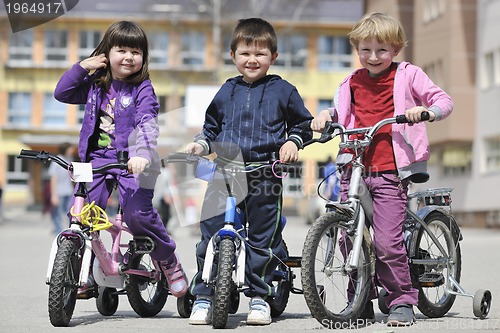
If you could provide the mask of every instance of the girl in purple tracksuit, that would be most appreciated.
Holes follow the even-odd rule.
[[[86,104],[85,113],[80,133],[79,154],[82,162],[91,162],[94,167],[117,162],[117,152],[122,151],[129,152],[128,171],[110,170],[108,175],[97,174],[89,185],[89,200],[104,208],[112,190],[107,184],[106,178],[112,176],[118,180],[119,198],[127,224],[134,235],[149,236],[157,243],[151,257],[159,262],[166,276],[170,291],[177,297],[183,296],[187,290],[187,279],[175,253],[176,244],[169,236],[152,202],[154,185],[159,171],[159,159],[156,152],[157,147],[158,127],[156,122],[159,106],[148,74],[148,41],[145,33],[135,22],[121,21],[111,25],[100,43],[90,57],[72,66],[59,80],[54,93],[55,98],[62,102],[72,104]],[[147,174],[143,173],[146,166],[150,167]]]

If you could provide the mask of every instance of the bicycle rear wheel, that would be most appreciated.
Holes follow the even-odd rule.
[[[79,278],[81,263],[77,245],[72,240],[66,239],[62,239],[57,251],[55,258],[49,286],[49,295],[48,306],[50,322],[53,326],[60,327],[68,326],[73,314],[76,303]]]
[[[311,313],[322,325],[328,328],[350,328],[356,326],[356,322],[363,310],[367,301],[370,288],[372,260],[367,243],[363,239],[358,265],[354,268],[349,268],[346,264],[346,258],[352,255],[351,250],[354,237],[348,234],[346,224],[351,218],[333,211],[319,217],[312,225],[306,237],[303,248],[301,277],[304,296]]]
[[[213,311],[212,326],[215,328],[225,328],[227,322],[230,304],[231,302],[230,297],[231,293],[234,288],[234,284],[232,282],[232,276],[234,268],[234,263],[235,245],[232,239],[227,238],[220,240],[219,247],[217,270],[217,275],[215,281],[215,291],[213,299]]]
[[[446,252],[442,253],[425,229],[421,227],[416,230],[415,240],[412,244],[410,263],[410,268],[413,286],[419,290],[419,294],[418,309],[425,315],[432,318],[442,317],[449,311],[454,302],[456,295],[451,294],[446,291],[447,287],[451,286],[449,282],[450,276],[459,284],[461,273],[461,252],[459,242],[459,229],[452,227],[451,218],[440,212],[431,212],[424,220],[430,231],[437,239]],[[412,260],[427,260],[426,264],[419,264]]]
[[[157,280],[153,278],[130,274],[128,278],[128,282],[126,286],[127,295],[130,305],[136,313],[142,317],[152,317],[159,313],[163,308],[166,302],[168,296],[168,292],[166,278],[164,277],[157,281]],[[147,254],[137,254],[134,258],[129,268],[143,270],[149,272],[155,270],[151,257]]]

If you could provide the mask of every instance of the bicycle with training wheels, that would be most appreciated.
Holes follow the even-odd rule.
[[[373,207],[371,197],[363,180],[363,171],[362,155],[380,128],[395,123],[408,123],[404,115],[382,120],[371,127],[348,129],[337,123],[327,123],[321,136],[306,143],[324,143],[340,135],[340,148],[352,150],[350,185],[346,202],[327,202],[326,212],[312,224],[305,239],[302,255],[301,281],[305,299],[312,315],[325,327],[355,327],[366,303],[369,299],[370,286],[375,274],[375,255],[370,232],[367,227],[372,223]],[[459,284],[461,275],[461,256],[460,241],[462,237],[460,229],[451,212],[451,188],[438,188],[409,194],[406,219],[403,232],[409,262],[412,285],[419,291],[418,308],[424,315],[434,318],[444,316],[451,308],[457,295],[473,297],[473,314],[480,319],[487,317],[491,304],[491,293],[487,290],[480,289],[473,295],[466,292]],[[386,314],[390,312],[384,298],[388,293],[381,289],[378,299],[379,309]],[[428,174],[420,174],[410,180],[415,183],[428,180]],[[428,120],[428,114],[422,114],[422,120]],[[412,201],[418,201],[414,210]]]
[[[229,315],[237,312],[240,300],[239,293],[245,290],[245,270],[246,250],[248,246],[247,229],[248,221],[246,217],[244,207],[238,204],[235,194],[235,186],[240,186],[237,175],[245,175],[249,173],[269,170],[277,176],[282,171],[286,171],[285,166],[276,162],[254,166],[243,166],[231,164],[221,165],[202,156],[179,153],[168,157],[163,163],[186,163],[195,165],[195,177],[208,182],[218,173],[223,177],[228,193],[225,210],[225,224],[211,239],[206,252],[202,275],[203,282],[212,287],[214,291],[213,301],[212,326],[216,328],[225,328]],[[287,305],[290,293],[302,294],[302,290],[293,287],[294,274],[291,268],[300,267],[300,257],[294,257],[289,255],[285,242],[282,241],[280,253],[272,253],[278,259],[279,263],[274,272],[272,278],[276,296],[272,299],[267,299],[271,309],[271,314],[273,318],[280,316],[284,311]],[[189,293],[177,300],[178,311],[181,317],[189,318],[195,298]],[[285,225],[286,219],[282,218],[282,229]]]
[[[48,306],[50,322],[54,326],[68,326],[73,315],[77,299],[89,299],[95,297],[98,311],[105,316],[112,316],[118,308],[118,296],[126,294],[129,302],[134,311],[142,317],[153,317],[162,310],[169,294],[167,281],[158,263],[149,256],[156,245],[151,238],[143,236],[133,236],[126,224],[121,207],[117,208],[117,213],[114,219],[110,219],[105,211],[94,203],[87,200],[86,181],[76,181],[78,185],[74,195],[74,204],[70,211],[70,226],[57,235],[52,245],[49,258],[46,281],[49,287]],[[126,152],[119,152],[117,162],[93,168],[90,163],[69,164],[58,156],[42,151],[22,150],[17,158],[32,159],[47,163],[53,161],[73,175],[77,169],[79,173],[89,175],[106,172],[112,169],[126,170],[128,157]],[[78,289],[86,285],[92,277],[95,281],[94,288],[82,294],[78,294]],[[110,233],[112,244],[107,244],[101,234],[104,230]],[[112,178],[109,185],[116,188],[116,179]]]

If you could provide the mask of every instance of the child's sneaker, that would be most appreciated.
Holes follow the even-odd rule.
[[[211,324],[212,320],[212,305],[211,298],[208,297],[204,298],[200,298],[196,300],[193,304],[192,311],[188,323],[192,325],[207,325]]]
[[[415,317],[412,305],[404,304],[399,304],[391,307],[389,315],[387,321],[387,326],[411,326],[415,321]]]
[[[164,273],[166,277],[169,289],[173,296],[178,298],[184,296],[188,289],[188,283],[187,278],[184,272],[176,254],[173,254],[173,259],[171,259],[160,262],[160,266]]]
[[[251,299],[249,306],[249,311],[246,323],[249,325],[269,325],[272,321],[271,314],[271,310],[269,305],[262,297],[256,296]]]

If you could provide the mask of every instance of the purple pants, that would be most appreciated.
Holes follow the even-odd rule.
[[[94,201],[99,206],[104,209],[107,205],[109,196],[113,190],[108,181],[106,181],[106,177],[116,177],[118,185],[117,189],[119,192],[119,201],[123,211],[124,220],[134,236],[147,236],[154,240],[156,245],[151,255],[154,260],[161,261],[168,259],[174,253],[176,246],[174,240],[170,238],[160,217],[156,209],[153,207],[152,200],[154,192],[153,188],[156,181],[157,175],[136,175],[130,174],[125,170],[112,169],[105,174],[94,174],[93,182],[87,184],[88,192],[88,202]],[[99,151],[91,153],[90,158],[93,167],[98,167],[106,163],[117,162],[116,150],[99,150]]]
[[[403,226],[405,221],[408,185],[409,180],[400,180],[398,176],[390,173],[384,174],[379,174],[363,177],[373,200],[374,215],[371,227],[373,234],[373,244],[375,249],[376,261],[375,266],[378,285],[387,291],[386,303],[388,307],[399,304],[405,304],[418,305],[418,290],[412,287],[406,250],[403,241]],[[342,202],[346,200],[349,186],[350,171],[345,171],[342,175],[340,186]],[[373,291],[372,296],[377,295]]]

